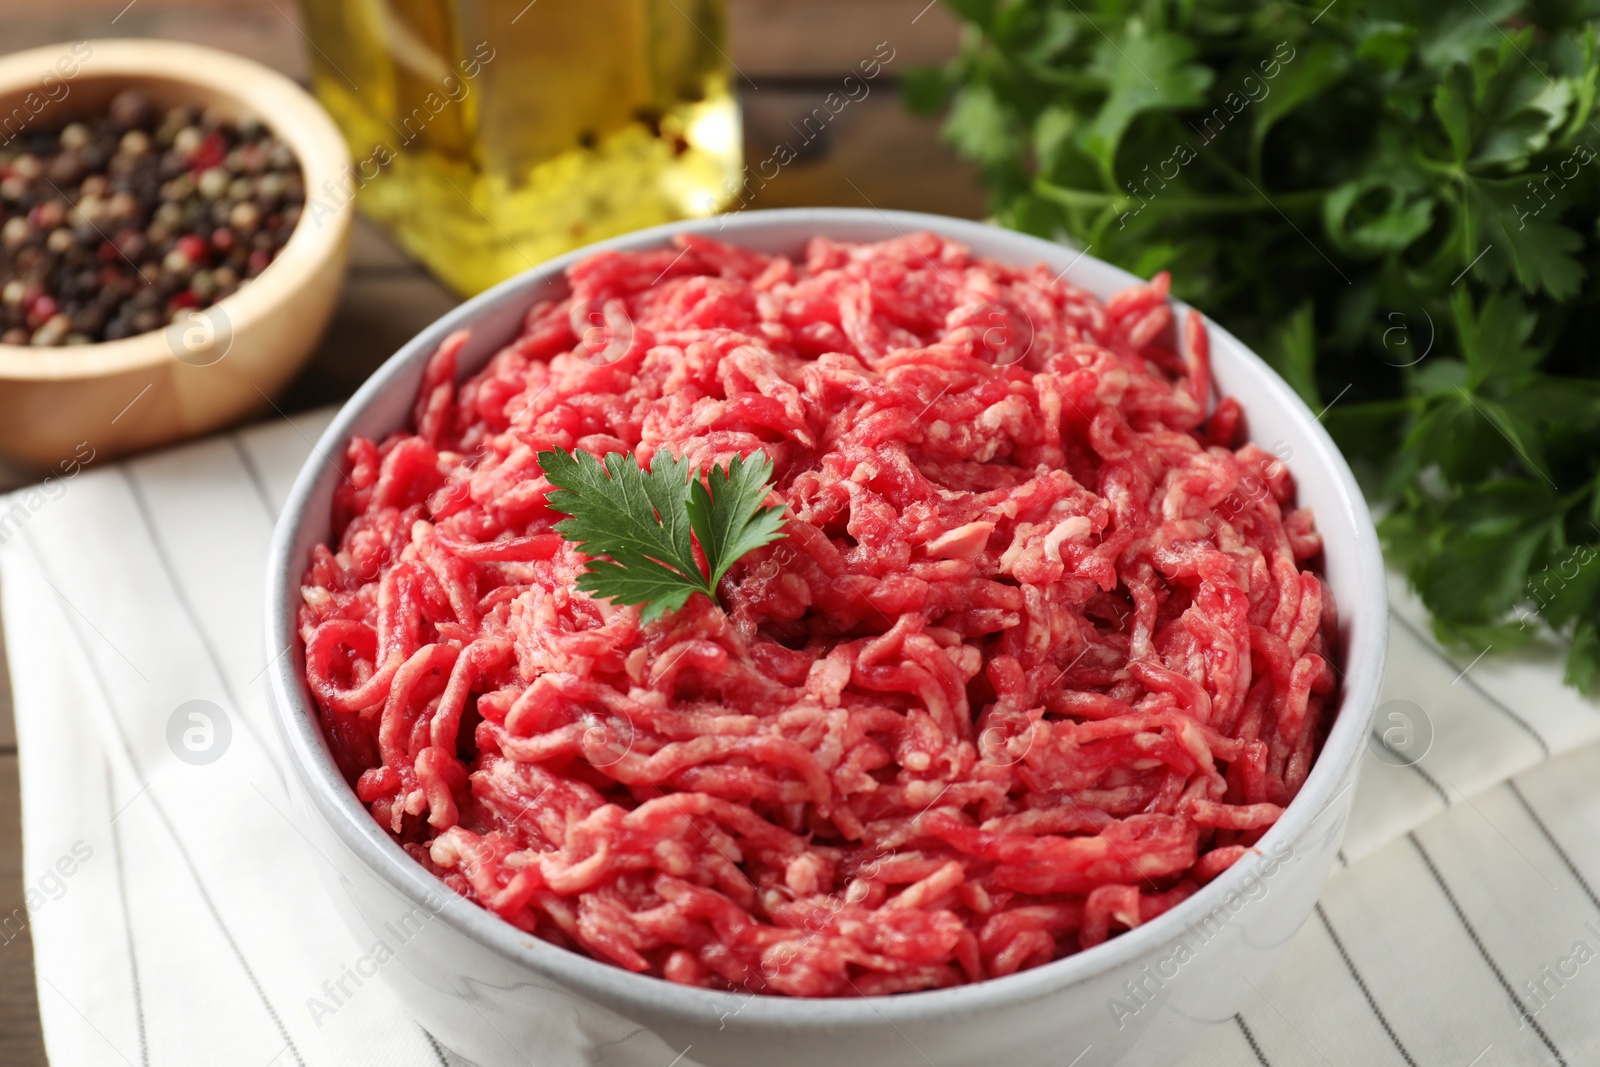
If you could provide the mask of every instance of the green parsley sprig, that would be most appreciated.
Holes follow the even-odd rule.
[[[713,464],[703,479],[699,467],[658,448],[647,472],[632,454],[609,453],[602,462],[589,453],[556,450],[538,453],[537,460],[555,490],[546,497],[551,509],[571,517],[556,524],[555,530],[593,556],[605,556],[609,559],[591,559],[577,586],[582,591],[626,605],[643,605],[642,618],[646,623],[683,607],[694,593],[702,593],[717,604],[716,588],[733,564],[747,553],[782,537],[783,508],[765,505],[774,469],[764,453],[733,458],[726,469]],[[693,551],[696,541],[708,567],[703,570]]]
[[[1444,637],[1500,652],[1547,626],[1571,638],[1567,679],[1580,687],[1600,682],[1600,235],[1600,5],[1537,0],[944,0],[970,27],[959,58],[907,81],[913,105],[946,112],[945,138],[980,165],[996,217],[1015,228],[1075,243],[1144,277],[1169,268],[1175,290],[1252,343],[1323,418],[1388,516],[1381,528],[1391,560],[1406,569]]]

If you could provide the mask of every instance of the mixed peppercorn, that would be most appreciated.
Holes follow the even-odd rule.
[[[231,118],[214,110],[181,106],[163,110],[131,89],[113,97],[106,114],[19,136],[0,150],[0,344],[49,346],[111,341],[160,329],[193,309],[211,306],[262,272],[287,242],[301,214],[305,196],[301,171],[293,152],[253,117]]]

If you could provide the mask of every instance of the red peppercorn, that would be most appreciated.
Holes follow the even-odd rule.
[[[27,309],[26,321],[29,326],[36,329],[55,316],[59,310],[59,306],[56,300],[48,294],[41,293],[30,301],[24,302]]]
[[[220,227],[211,234],[211,246],[219,253],[225,256],[235,247],[236,241],[233,231],[226,227]]]
[[[181,308],[197,307],[200,302],[199,297],[191,290],[184,290],[174,295],[169,302],[169,312]]]
[[[251,252],[247,261],[247,276],[254,277],[264,271],[271,261],[271,254],[263,250],[258,249]]]
[[[65,217],[65,209],[63,204],[56,200],[45,200],[34,206],[29,213],[28,222],[35,230],[46,231],[53,229],[61,224]]]
[[[206,134],[188,162],[191,171],[196,174],[220,164],[224,161],[228,153],[227,141],[221,131],[213,130]]]
[[[193,263],[204,263],[208,258],[207,241],[196,234],[187,234],[177,239],[175,243],[175,248],[182,253]]]

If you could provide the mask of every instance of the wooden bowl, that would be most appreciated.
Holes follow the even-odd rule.
[[[347,193],[351,157],[337,128],[314,100],[291,80],[259,64],[221,51],[179,42],[150,40],[93,40],[34,49],[0,57],[0,140],[102,112],[116,93],[135,87],[161,106],[215,107],[228,116],[253,114],[296,152],[308,201],[289,240],[266,270],[218,303],[160,330],[116,341],[66,347],[0,345],[0,452],[48,468],[70,460],[85,445],[100,459],[208,432],[265,407],[311,355],[335,308],[346,270],[354,204]]]

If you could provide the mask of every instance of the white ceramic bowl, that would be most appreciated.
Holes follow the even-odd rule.
[[[381,972],[419,1022],[446,1046],[482,1067],[691,1067],[970,1067],[976,1065],[1075,1067],[1173,1063],[1201,1027],[1229,1020],[1251,998],[1313,907],[1343,834],[1381,678],[1386,640],[1386,601],[1380,552],[1370,516],[1349,470],[1317,419],[1278,376],[1226,331],[1209,322],[1215,385],[1242,403],[1252,439],[1288,459],[1303,504],[1313,507],[1325,544],[1325,578],[1338,604],[1341,693],[1331,732],[1303,790],[1259,845],[1259,855],[1238,863],[1167,914],[1087,951],[1019,974],[949,989],[875,998],[810,1000],[711,992],[634,974],[539,940],[448,891],[393,843],[354,796],[329,757],[306,685],[295,622],[300,579],[313,546],[328,541],[335,470],[320,458],[307,461],[279,521],[268,571],[266,641],[275,657],[269,687],[308,829],[318,847],[340,869],[329,890],[364,945],[386,924],[405,933],[403,945]],[[477,297],[439,320],[397,353],[363,386],[328,428],[316,452],[338,458],[352,433],[375,438],[407,425],[423,362],[448,333],[470,324],[473,333],[459,359],[460,375],[471,375],[516,333],[529,304],[564,291],[563,269],[593,251],[661,248],[677,233],[699,233],[769,253],[796,253],[810,236],[873,241],[926,228],[960,240],[980,255],[1016,264],[1044,263],[1101,297],[1136,283],[1134,276],[1056,244],[979,223],[911,213],[826,208],[757,212],[672,224],[605,241],[543,264]]]

